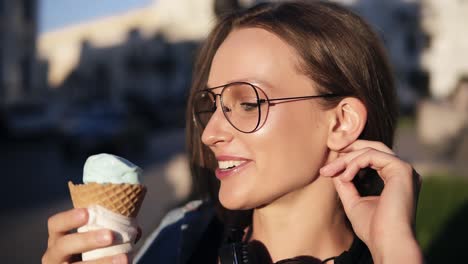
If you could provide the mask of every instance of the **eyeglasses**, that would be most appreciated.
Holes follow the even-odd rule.
[[[309,99],[331,97],[337,97],[340,95],[332,94],[327,94],[307,96],[277,98],[269,99],[263,90],[252,84],[245,82],[235,82],[211,88],[197,91],[193,99],[193,109],[194,117],[200,126],[204,129],[213,115],[217,108],[216,103],[216,97],[219,96],[221,108],[225,117],[232,126],[239,131],[245,133],[252,133],[259,129],[266,119],[268,113],[269,107],[274,105],[281,101],[295,101]],[[213,90],[223,88],[219,94],[214,93]]]

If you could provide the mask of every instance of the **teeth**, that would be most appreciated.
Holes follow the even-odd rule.
[[[218,165],[220,169],[227,169],[235,167],[243,163],[245,161],[218,161]]]

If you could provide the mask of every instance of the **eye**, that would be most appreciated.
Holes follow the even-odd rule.
[[[223,112],[226,113],[233,111],[230,109],[232,108],[226,107],[228,106],[223,106]]]
[[[257,109],[259,105],[257,102],[252,102],[254,103],[248,102],[243,102],[239,104],[244,111],[248,111],[257,110]]]
[[[216,105],[215,100],[213,95],[208,92],[204,91],[202,91],[197,93],[193,101],[193,106],[195,110],[196,113],[205,113],[214,112],[216,109]]]

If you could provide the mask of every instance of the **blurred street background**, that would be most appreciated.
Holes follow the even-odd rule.
[[[164,213],[185,200],[190,190],[190,178],[186,162],[184,131],[186,102],[191,79],[192,64],[197,48],[222,12],[255,4],[256,0],[79,0],[0,0],[0,164],[2,187],[0,194],[0,263],[38,263],[47,245],[47,218],[53,214],[72,207],[67,186],[68,181],[81,182],[83,164],[89,155],[102,152],[113,153],[127,158],[144,169],[143,183],[148,186],[148,193],[139,216],[144,236],[156,227]],[[356,11],[369,21],[384,41],[394,68],[402,117],[398,127],[395,149],[399,156],[413,164],[424,180],[418,210],[417,235],[429,263],[446,263],[461,260],[468,247],[468,94],[468,1],[450,0],[335,0]]]

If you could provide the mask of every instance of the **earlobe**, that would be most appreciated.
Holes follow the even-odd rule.
[[[367,111],[364,104],[359,99],[349,97],[342,100],[335,108],[333,112],[333,122],[330,123],[329,133],[327,143],[328,147],[332,150],[338,151],[346,147],[358,139],[358,138],[364,129],[367,119]]]

